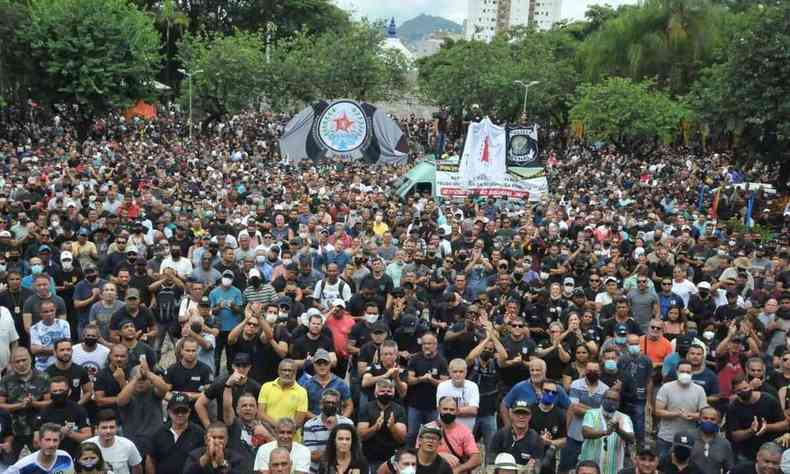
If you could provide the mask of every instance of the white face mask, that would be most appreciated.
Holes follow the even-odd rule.
[[[368,322],[372,324],[376,322],[379,319],[379,315],[377,314],[365,314],[364,317],[364,319]]]
[[[271,324],[275,323],[277,321],[278,317],[278,313],[267,313],[266,316],[266,321]]]
[[[63,261],[61,263],[63,270],[69,271],[70,270],[73,268],[73,262],[71,261]]]
[[[414,466],[407,466],[407,467],[400,469],[399,474],[416,474],[416,467]]]
[[[692,380],[692,378],[691,374],[687,373],[680,373],[677,375],[677,379],[680,384],[685,386],[690,384]]]
[[[231,278],[224,277],[221,279],[221,283],[223,287],[229,287],[231,286],[233,281]]]
[[[703,334],[703,338],[707,340],[711,340],[715,337],[715,333],[712,331],[704,331]]]

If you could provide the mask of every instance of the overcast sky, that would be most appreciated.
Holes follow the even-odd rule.
[[[395,17],[397,23],[401,23],[422,13],[446,18],[462,24],[466,17],[468,1],[463,0],[333,0],[337,5],[354,13],[355,18],[366,17],[372,20]],[[591,0],[563,0],[563,8],[562,17],[572,19],[582,19],[588,5],[607,3],[615,7],[624,4],[634,4],[637,0],[611,0],[607,1]]]

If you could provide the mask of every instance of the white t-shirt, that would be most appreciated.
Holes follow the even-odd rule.
[[[480,398],[478,385],[474,381],[465,380],[463,387],[457,387],[453,385],[452,380],[445,380],[438,385],[436,398],[438,407],[439,400],[447,396],[450,396],[456,399],[459,408],[468,406],[479,407]],[[457,419],[472,431],[474,430],[476,416],[459,416]]]
[[[681,297],[683,301],[685,306],[687,307],[689,302],[690,296],[698,293],[696,286],[690,281],[685,278],[682,282],[672,281],[672,289],[671,291]]]
[[[91,380],[95,382],[96,373],[105,367],[110,350],[106,347],[100,344],[97,344],[95,350],[88,352],[82,343],[73,346],[72,358],[72,362],[86,369],[91,377]]]
[[[311,453],[308,447],[293,441],[290,453],[290,457],[292,464],[292,471],[302,473],[310,473]],[[263,471],[269,469],[269,460],[271,452],[278,446],[277,441],[273,441],[260,446],[257,451],[254,463],[254,471]]]
[[[51,325],[47,325],[43,319],[30,327],[30,339],[31,345],[35,345],[52,348],[54,347],[54,342],[60,339],[71,339],[69,322],[61,319],[55,319]],[[37,355],[35,358],[35,366],[37,370],[44,371],[51,365],[55,364],[55,359],[54,355]]]
[[[0,370],[6,367],[10,359],[10,345],[19,339],[19,337],[11,314],[9,310],[3,306],[0,306]]]
[[[319,280],[316,284],[314,290],[313,298],[321,304],[325,308],[329,308],[334,300],[341,297],[347,303],[352,297],[350,285],[338,278],[338,281],[334,284],[329,283],[326,279]],[[322,295],[321,288],[323,284],[323,293]],[[342,286],[342,295],[341,292],[341,284]]]
[[[109,447],[105,447],[100,444],[99,436],[95,436],[84,441],[94,443],[100,448],[104,461],[110,465],[114,474],[130,474],[129,466],[136,466],[142,463],[142,458],[138,450],[132,441],[121,436],[115,436],[114,444]]]

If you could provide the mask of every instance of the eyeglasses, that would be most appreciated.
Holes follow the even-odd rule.
[[[648,281],[646,280],[638,280],[638,283],[645,283]]]
[[[593,282],[599,282],[602,281],[598,278],[592,278],[588,281]]]
[[[658,330],[663,330],[663,328],[659,326],[650,326],[651,329]]]
[[[518,324],[510,324],[510,327],[515,328],[524,328],[525,326],[526,325]]]

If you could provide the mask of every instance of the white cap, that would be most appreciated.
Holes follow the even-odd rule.
[[[699,290],[704,289],[710,290],[711,288],[711,286],[709,282],[703,281],[697,285],[697,289]]]
[[[252,278],[254,277],[261,278],[261,276],[260,272],[257,268],[253,268],[249,270],[248,278]]]
[[[510,453],[502,452],[495,457],[494,467],[501,469],[519,469],[519,467],[515,460],[514,456]]]
[[[345,310],[346,306],[345,301],[341,298],[337,298],[332,301],[332,307],[336,307],[339,306],[344,308]]]
[[[72,260],[73,262],[73,256],[71,252],[67,251],[62,251],[64,252],[61,252],[60,259],[61,261],[68,260]]]
[[[570,277],[565,277],[563,281],[563,285],[569,286],[573,286],[575,285],[575,281],[574,278]]]

